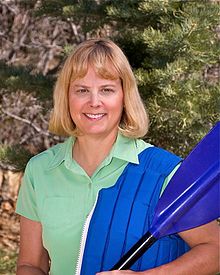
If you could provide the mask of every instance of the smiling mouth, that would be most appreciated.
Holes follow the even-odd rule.
[[[96,114],[91,114],[85,113],[84,115],[88,118],[96,120],[100,119],[106,115],[104,113]]]

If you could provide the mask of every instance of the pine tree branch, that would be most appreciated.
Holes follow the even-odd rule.
[[[11,112],[3,110],[2,111],[3,113],[10,117],[27,124],[36,130],[36,131],[42,135],[50,137],[52,135],[47,131],[45,131],[30,121],[31,120],[25,119],[23,118],[11,113]],[[55,136],[54,135],[54,140],[58,140],[59,142],[60,138],[59,137]]]
[[[4,6],[9,10],[11,10],[9,11],[16,15],[19,13],[18,7],[14,5],[13,4],[13,7],[11,3],[7,3],[7,1],[2,1],[1,4],[4,8]]]

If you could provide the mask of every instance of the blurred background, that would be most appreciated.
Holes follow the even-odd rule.
[[[145,139],[149,142],[185,157],[193,147],[210,129],[219,120],[220,94],[220,1],[155,0],[151,1],[137,0],[50,0],[46,1],[34,0],[0,0],[0,7],[0,274],[15,274],[15,263],[18,251],[19,233],[19,223],[18,218],[14,213],[17,195],[25,166],[30,157],[65,139],[52,135],[48,130],[48,121],[52,107],[53,86],[60,68],[68,53],[79,43],[89,38],[96,37],[108,37],[114,41],[123,49],[131,64],[136,76],[140,92],[148,110],[150,118],[150,130]]]

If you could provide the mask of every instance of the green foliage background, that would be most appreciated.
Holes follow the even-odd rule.
[[[209,75],[209,70],[213,65],[220,64],[220,40],[215,28],[220,24],[220,6],[218,2],[202,1],[184,1],[154,0],[150,1],[138,0],[87,0],[81,1],[51,0],[42,2],[34,12],[34,16],[40,17],[45,16],[52,16],[80,24],[83,39],[94,37],[107,36],[118,44],[125,52],[134,70],[138,83],[141,95],[148,109],[151,123],[149,133],[146,138],[150,142],[185,157],[192,148],[210,129],[219,119],[220,87],[219,78],[211,81]],[[54,77],[44,77],[40,75],[34,76],[29,74],[28,70],[19,68],[16,72],[4,64],[0,64],[0,73],[1,87],[7,87],[12,92],[17,88],[37,93],[40,98],[51,98]],[[1,154],[3,161],[10,161],[10,155],[5,147]],[[36,1],[21,1],[20,4],[30,8],[35,7]],[[64,53],[69,51],[74,45],[70,44],[63,45]]]
[[[11,275],[15,274],[16,270],[16,265],[17,257],[16,253],[8,253],[0,249],[0,274]]]

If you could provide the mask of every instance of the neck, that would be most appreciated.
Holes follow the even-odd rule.
[[[97,168],[107,156],[110,152],[115,141],[117,137],[117,133],[112,133],[112,134],[105,137],[95,137],[79,136],[76,140],[73,149],[73,156],[74,160],[78,162],[78,163],[86,172],[90,177],[93,174]]]

